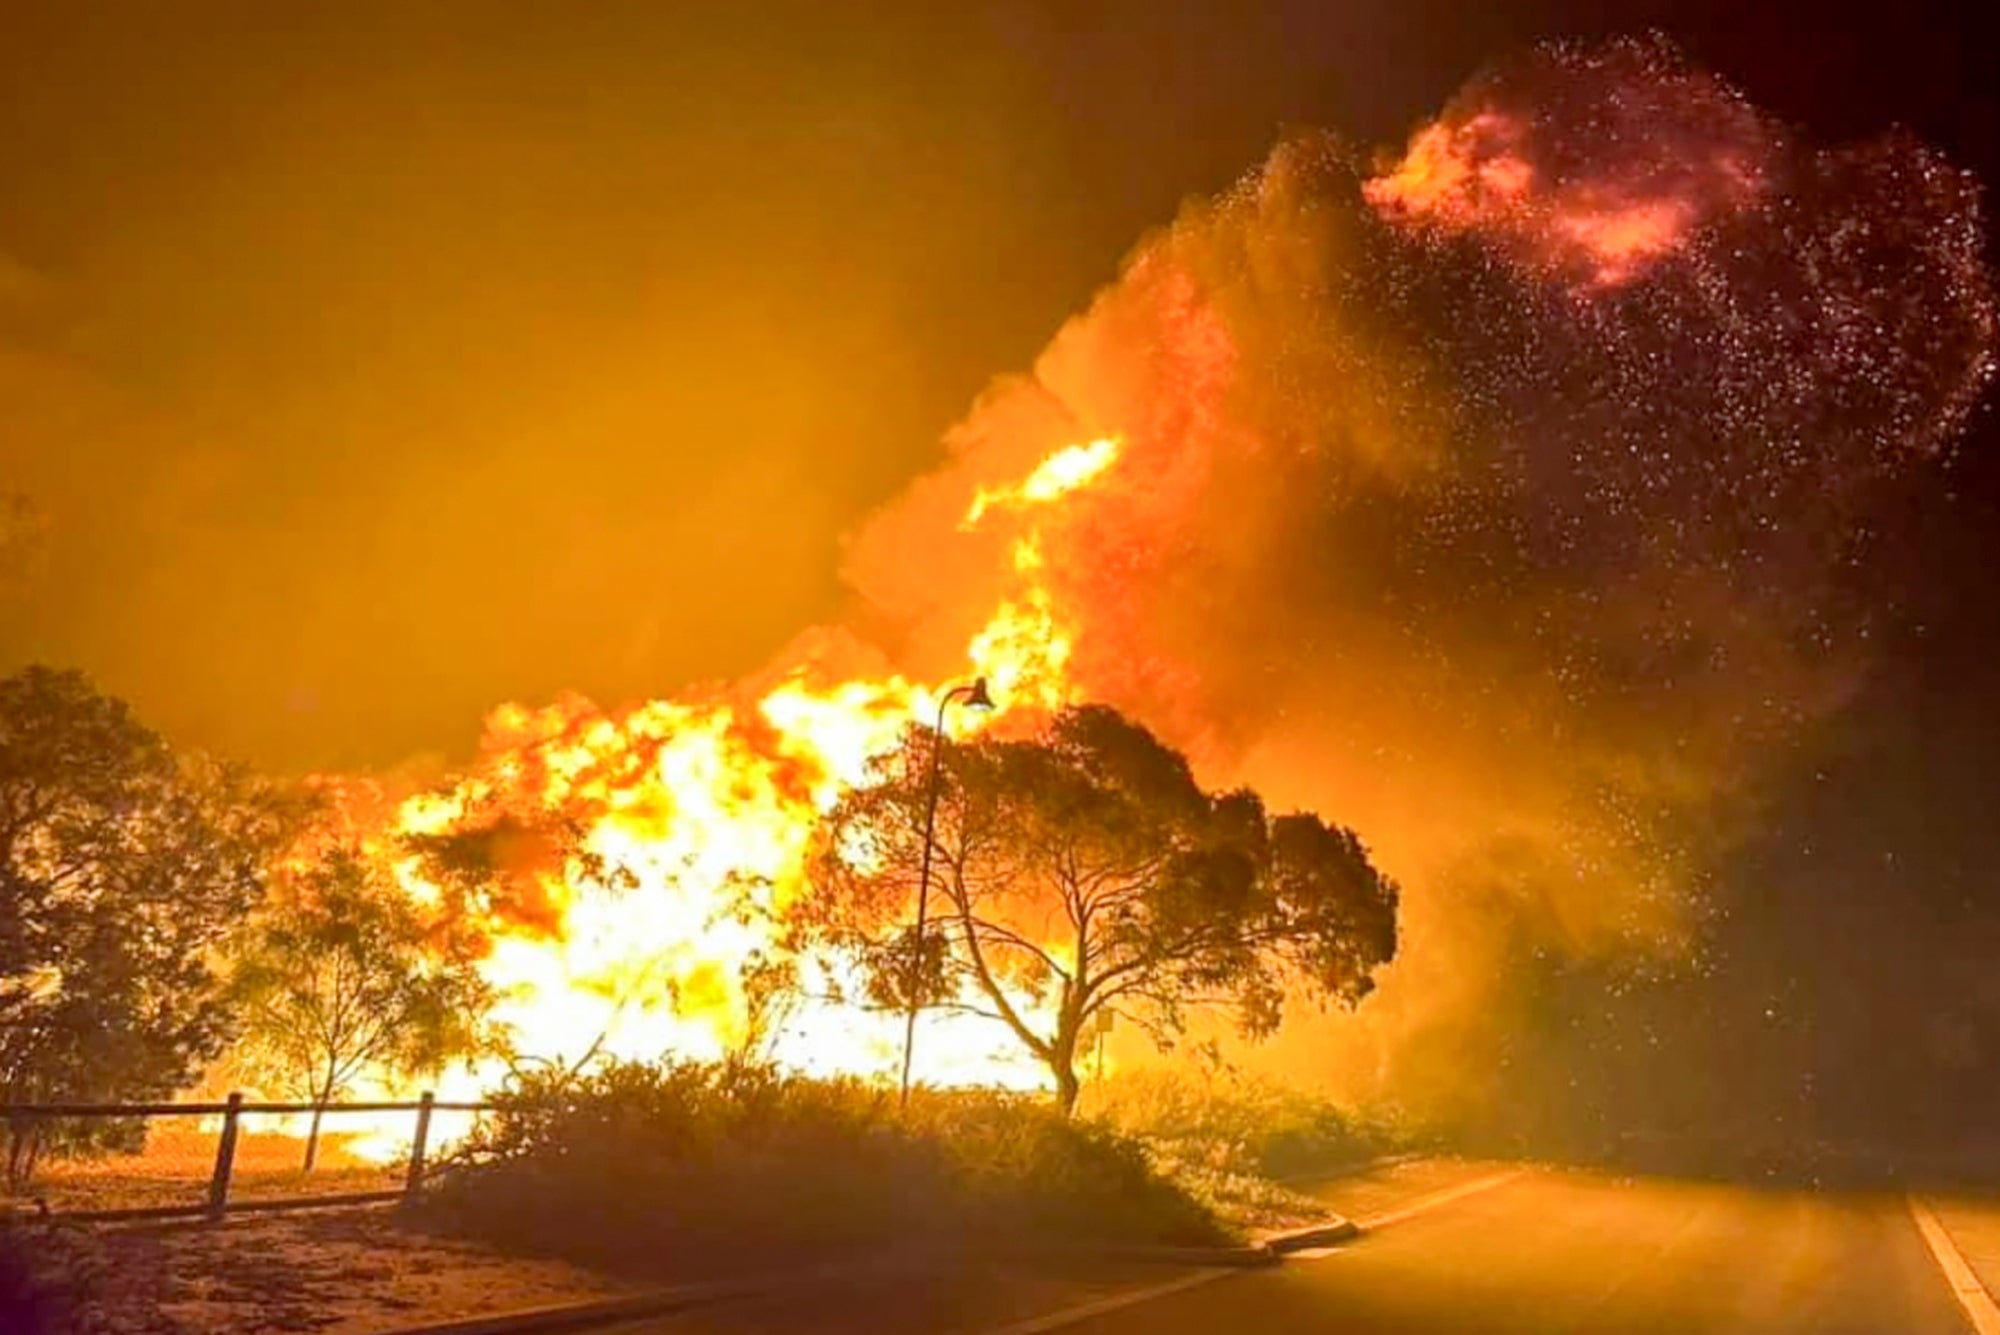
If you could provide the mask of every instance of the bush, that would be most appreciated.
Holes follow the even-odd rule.
[[[728,1269],[745,1245],[827,1250],[912,1241],[934,1243],[1074,1241],[1202,1244],[1225,1240],[1222,1229],[1204,1207],[1153,1172],[1142,1146],[1106,1127],[1065,1121],[1041,1100],[987,1092],[918,1091],[905,1117],[892,1094],[853,1080],[814,1080],[741,1061],[615,1065],[575,1082],[533,1077],[499,1098],[500,1108],[448,1160],[421,1210],[433,1222],[505,1245],[629,1270]],[[746,1264],[768,1269],[770,1257],[750,1257]]]
[[[1279,1178],[1329,1170],[1414,1144],[1414,1137],[1387,1118],[1364,1116],[1321,1095],[1256,1077],[1143,1069],[1093,1084],[1085,1093],[1079,1111],[1124,1135],[1140,1140],[1162,1161],[1247,1176]]]
[[[1284,1227],[1324,1217],[1325,1205],[1283,1185],[1278,1179],[1334,1171],[1384,1153],[1416,1147],[1419,1137],[1391,1115],[1359,1113],[1319,1094],[1228,1071],[1151,1069],[1120,1074],[1087,1087],[1079,1111],[1085,1116],[1144,1146],[1156,1170],[1239,1229]]]

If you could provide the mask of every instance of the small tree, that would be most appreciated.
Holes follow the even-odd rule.
[[[334,846],[292,876],[250,930],[234,983],[243,1021],[246,1064],[309,1100],[314,1108],[304,1154],[305,1171],[314,1168],[323,1110],[366,1071],[407,1079],[489,1050],[493,1037],[485,1019],[495,997],[470,955],[446,934],[379,868],[356,849]]]
[[[1276,1029],[1288,989],[1351,1005],[1372,989],[1371,973],[1394,954],[1397,895],[1352,833],[1305,813],[1271,817],[1253,792],[1203,792],[1184,758],[1108,707],[1087,705],[1058,712],[1042,735],[1022,742],[984,738],[954,746],[921,729],[842,799],[824,824],[813,862],[813,930],[858,949],[875,973],[877,999],[959,1007],[999,1020],[1049,1069],[1066,1113],[1077,1099],[1079,1042],[1100,1015],[1122,1014],[1166,1046],[1182,1031],[1191,1007],[1226,1006],[1250,1037]],[[931,855],[936,936],[917,943],[906,926],[923,859],[931,748],[944,744]]]

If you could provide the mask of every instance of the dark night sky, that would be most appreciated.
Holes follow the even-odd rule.
[[[798,629],[838,613],[838,537],[938,457],[938,438],[993,373],[1023,366],[1145,230],[1254,165],[1286,126],[1331,126],[1360,141],[1396,144],[1476,69],[1533,39],[1660,29],[1779,117],[1829,141],[1905,125],[1990,181],[2000,181],[1999,54],[1966,5],[1875,5],[1848,18],[1822,5],[1158,4],[1046,5],[213,5],[8,4],[0,44],[0,488],[30,492],[50,518],[39,570],[0,597],[0,671],[35,658],[84,666],[175,736],[277,767],[383,765],[420,751],[463,752],[492,703],[576,688],[613,700],[752,669]],[[1716,1006],[1737,1019],[1679,1039],[1690,1062],[1713,1057],[1723,1032],[1781,1105],[1807,1072],[1855,1124],[1968,1121],[2000,1057],[2000,998],[1986,980],[2000,932],[1991,822],[2000,734],[2000,617],[1988,575],[2000,562],[2000,420],[1987,408],[1958,457],[1884,514],[1884,557],[1857,576],[1904,608],[1858,701],[1785,765],[1760,834],[1731,864]],[[1916,1113],[1898,1091],[1928,1081]]]

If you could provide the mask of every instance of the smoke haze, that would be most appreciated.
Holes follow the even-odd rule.
[[[1118,469],[1041,538],[1062,613],[1077,625],[1073,678],[1194,751],[1213,780],[1245,783],[1355,826],[1406,888],[1403,957],[1359,1016],[1293,1027],[1267,1056],[1296,1072],[1439,1111],[1487,1100],[1534,1043],[1534,974],[1580,960],[1606,996],[1640,975],[1701,969],[1706,876],[1756,805],[1758,780],[1855,687],[1882,609],[1845,597],[1847,568],[1871,560],[1868,508],[1884,483],[1950,446],[1992,370],[1993,314],[1975,182],[1905,136],[1825,150],[1806,145],[1658,41],[1540,49],[1471,83],[1401,157],[1369,168],[1331,139],[1295,138],[1224,198],[1190,205],[1055,339],[1029,376],[997,383],[950,439],[954,462],[861,532],[849,550],[849,579],[919,655],[962,641],[992,554],[969,548],[964,569],[927,562],[970,478],[1009,473],[1066,442],[1111,435],[1125,442]]]
[[[754,694],[804,659],[835,673],[956,677],[979,619],[1021,590],[1008,517],[967,525],[968,497],[1084,440],[1123,442],[1101,481],[1035,522],[1047,613],[1070,627],[1068,676],[1195,753],[1209,783],[1243,782],[1356,827],[1406,886],[1404,957],[1360,1014],[1297,1026],[1257,1056],[1310,1078],[1452,1110],[1572,1080],[1557,1030],[1584,1025],[1644,1050],[1655,1035],[1611,1014],[1639,991],[1676,1005],[1729,923],[1814,952],[1820,899],[1871,906],[1856,955],[1907,918],[1904,897],[1975,905],[1991,860],[1976,750],[1948,766],[1924,748],[1826,817],[1796,800],[1847,741],[1822,725],[1852,705],[1975,748],[1992,682],[1984,646],[1951,702],[1907,710],[1934,650],[1895,640],[1917,686],[1884,687],[1869,665],[1897,627],[1896,582],[1925,584],[1932,622],[1983,604],[1993,522],[1937,500],[1968,473],[1948,457],[1991,372],[1992,308],[1976,183],[1909,134],[1823,147],[1658,41],[1539,47],[1444,95],[1463,68],[1531,33],[1599,26],[1601,12],[1514,18],[1490,7],[1075,7],[773,6],[739,28],[680,7],[636,7],[590,24],[446,4],[199,22],[138,6],[124,23],[23,13],[0,67],[0,660],[78,663],[177,738],[282,769],[372,769],[419,750],[463,749],[497,700],[547,701],[583,729],[649,695],[746,673],[807,624]],[[1854,133],[1900,115],[1986,162],[1992,129],[1961,108],[1991,90],[1980,44],[1890,14],[1867,30],[1730,6],[1698,42],[1795,114]],[[936,458],[935,437],[994,366],[1027,365],[1054,321],[1181,192],[1213,189],[1299,119],[1399,142],[1381,156],[1328,135],[1294,134],[1232,190],[1186,205],[1019,377],[995,382],[950,437],[946,462],[852,534],[836,581],[838,535]],[[1969,793],[1958,880],[1862,862],[1861,814],[1900,799],[1914,848],[1941,793]],[[1808,889],[1784,906],[1715,884],[1717,861],[1746,842]],[[1885,491],[1946,522],[1933,560],[1876,519]],[[1831,963],[1824,1012],[1880,1010]],[[1761,820],[1787,767],[1789,829]],[[1857,850],[1829,879],[1810,845]],[[1928,978],[1933,951],[1909,947],[1899,967]]]

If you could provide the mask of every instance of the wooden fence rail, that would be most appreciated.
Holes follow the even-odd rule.
[[[485,1112],[496,1106],[488,1102],[442,1101],[426,1090],[416,1101],[383,1101],[325,1104],[246,1101],[239,1091],[220,1103],[70,1103],[0,1104],[0,1117],[10,1126],[56,1119],[154,1118],[176,1116],[222,1117],[205,1204],[65,1212],[65,1218],[102,1221],[201,1216],[219,1220],[229,1212],[307,1208],[413,1198],[422,1190],[433,1112]],[[401,1190],[306,1196],[293,1199],[233,1201],[230,1195],[242,1117],[246,1114],[311,1114],[317,1111],[325,1114],[406,1112],[414,1115],[410,1153]]]
[[[182,1115],[214,1116],[226,1114],[233,1108],[242,1113],[309,1114],[318,1106],[308,1102],[244,1102],[174,1103],[0,1103],[0,1117],[152,1117]],[[327,1113],[417,1112],[423,1104],[419,1101],[329,1103],[324,1107]],[[434,1110],[476,1112],[492,1110],[496,1105],[486,1102],[432,1100]]]

